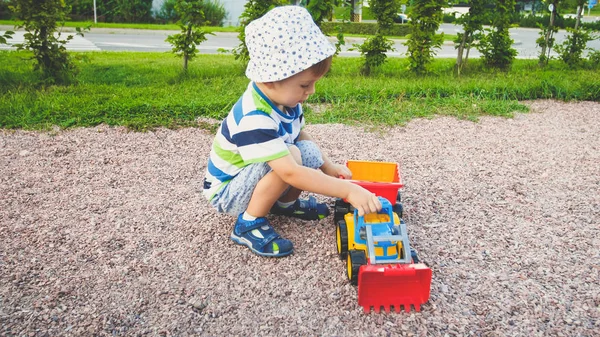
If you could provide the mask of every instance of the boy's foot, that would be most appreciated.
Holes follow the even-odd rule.
[[[274,257],[281,257],[289,255],[293,252],[293,246],[292,242],[279,236],[270,225],[267,219],[263,217],[250,221],[242,219],[243,213],[239,215],[230,238],[238,244],[245,245],[253,252],[261,256]]]
[[[327,204],[323,203],[317,203],[316,197],[311,196],[307,199],[297,199],[294,204],[288,207],[284,208],[275,203],[271,210],[272,214],[284,215],[288,216],[295,217],[305,220],[317,220],[322,219],[328,216],[330,212]]]

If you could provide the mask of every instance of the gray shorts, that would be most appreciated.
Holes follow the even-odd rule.
[[[245,167],[220,191],[211,199],[211,204],[221,213],[226,213],[236,217],[241,213],[245,211],[250,201],[254,190],[259,181],[272,170],[266,162],[251,164]],[[300,151],[302,158],[302,165],[308,167],[316,169],[320,168],[324,163],[321,152],[314,142],[310,141],[300,141],[294,144]]]

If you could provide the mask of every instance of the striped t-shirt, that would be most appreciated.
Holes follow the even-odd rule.
[[[210,201],[218,192],[246,166],[253,163],[266,162],[283,157],[289,154],[288,145],[295,143],[304,124],[304,119],[300,103],[295,108],[286,108],[286,113],[279,110],[260,90],[252,81],[245,92],[233,107],[219,128],[213,142],[206,171],[203,194]]]

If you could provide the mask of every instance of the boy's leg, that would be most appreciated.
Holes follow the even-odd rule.
[[[299,151],[300,159],[296,158],[297,163],[303,166],[315,169],[319,169],[324,163],[322,156],[320,151],[314,142],[304,140],[306,141],[298,141],[295,146],[291,146],[290,149],[295,148]],[[282,202],[289,202],[297,200],[303,191],[298,189],[294,187],[290,187],[288,191],[282,196],[278,200]]]
[[[254,190],[246,211],[253,216],[262,217],[267,215],[274,204],[288,188],[293,189],[289,185],[282,180],[282,179],[272,171],[266,175],[259,181]],[[301,163],[301,152],[294,146],[289,146],[290,153],[297,163]]]
[[[218,195],[213,203],[217,209],[224,210],[230,214],[237,212],[237,219],[230,237],[236,243],[247,246],[250,250],[261,256],[280,257],[293,253],[293,246],[292,242],[279,236],[271,226],[265,216],[280,195],[287,189],[288,185],[271,170],[267,163],[257,163],[244,168],[226,187],[223,192]],[[299,159],[300,155],[296,148],[295,154]]]
[[[261,217],[266,215],[277,199],[281,197],[289,186],[271,170],[270,166],[266,163],[255,163],[246,167],[232,180],[228,184],[225,188],[214,197],[211,203],[219,212],[225,213],[236,216],[245,211],[256,217]],[[302,161],[300,150],[294,146],[290,146],[289,150],[296,162],[300,164]]]
[[[312,196],[305,200],[298,199],[303,191],[293,187],[289,187],[289,189],[280,197],[271,210],[271,213],[297,217],[306,220],[315,220],[324,218],[329,215],[329,209],[327,205],[323,203],[317,203],[316,199]],[[321,153],[319,149],[313,141],[298,141],[295,146],[290,146],[290,151],[297,151],[300,157],[295,157],[298,164],[315,169],[319,169],[324,163]],[[293,205],[289,203],[294,202]]]

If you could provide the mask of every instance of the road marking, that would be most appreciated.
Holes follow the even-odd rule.
[[[167,44],[155,45],[148,45],[131,43],[111,42],[97,42],[96,44],[100,46],[110,46],[125,47],[146,48],[160,48],[169,47],[171,46]]]
[[[100,51],[101,49],[99,48],[90,41],[78,35],[73,35],[73,39],[67,42],[65,46],[67,50],[76,51]],[[25,42],[24,36],[25,32],[23,31],[16,31],[11,39],[7,39],[8,45],[0,45],[0,49],[16,49],[15,44],[20,44]],[[66,39],[68,35],[72,35],[64,32],[61,36],[61,39]],[[0,32],[0,35],[4,34],[4,32]]]

